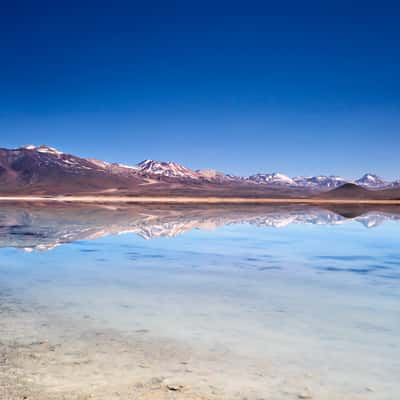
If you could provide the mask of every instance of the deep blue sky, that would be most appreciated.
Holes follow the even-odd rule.
[[[179,8],[176,2],[164,2],[164,8],[140,9],[137,2],[96,2],[83,8],[77,3],[26,1],[18,5],[2,5],[0,16],[0,147],[16,147],[29,143],[51,145],[70,153],[132,164],[146,158],[177,161],[193,168],[213,168],[236,174],[279,171],[289,174],[338,174],[353,178],[366,171],[375,172],[387,178],[399,178],[400,120],[400,10],[392,8],[373,9],[364,1],[362,9],[348,3],[344,9],[326,7],[327,2],[301,3],[301,8],[285,3],[279,9],[264,1],[264,7],[242,9],[234,3],[215,2],[212,9]]]

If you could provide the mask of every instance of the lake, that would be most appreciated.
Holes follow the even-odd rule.
[[[240,206],[94,205],[90,206],[25,204],[17,206],[3,203],[0,209],[0,399],[245,399],[249,400],[286,399],[394,400],[400,396],[400,212],[399,208],[332,207],[323,209],[299,205]]]

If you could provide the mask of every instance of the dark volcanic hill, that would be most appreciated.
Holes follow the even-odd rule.
[[[379,198],[379,193],[375,191],[368,190],[358,185],[350,183],[347,183],[343,185],[328,192],[319,195],[318,197],[322,198],[343,199],[372,199]]]
[[[345,200],[349,199],[354,200],[395,200],[400,199],[400,189],[396,188],[380,190],[370,190],[355,184],[347,183],[328,192],[321,193],[315,197],[317,198],[338,200],[340,199]]]

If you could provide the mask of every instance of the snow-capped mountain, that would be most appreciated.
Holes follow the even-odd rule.
[[[193,170],[174,162],[165,162],[153,160],[145,160],[131,168],[136,168],[139,174],[154,176],[161,176],[171,178],[177,178],[194,180],[196,181],[203,180],[212,182],[217,181],[221,181],[236,180],[227,175],[226,175],[218,171],[209,169],[207,170]]]
[[[356,184],[369,188],[383,188],[389,186],[390,184],[378,176],[374,174],[368,173],[362,176],[362,177],[355,181]]]
[[[178,178],[187,178],[196,180],[200,178],[200,175],[196,172],[177,163],[173,162],[164,162],[152,160],[145,160],[137,165],[138,171],[142,174],[146,174],[156,176],[160,176]]]
[[[301,177],[303,176],[293,178],[297,186],[313,188],[318,189],[332,189],[340,186],[346,183],[350,182],[350,181],[338,176],[326,176],[320,175],[322,176]]]

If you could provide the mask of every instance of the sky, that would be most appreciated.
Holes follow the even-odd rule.
[[[0,147],[13,148],[28,144],[47,144],[68,153],[130,164],[146,159],[173,160],[195,169],[213,168],[228,173],[246,175],[259,172],[282,172],[291,175],[335,174],[353,178],[370,171],[389,179],[400,178],[399,156],[400,142],[400,6],[379,4],[377,8],[364,1],[361,8],[351,1],[341,8],[337,2],[261,2],[215,2],[195,7],[195,2],[164,2],[147,9],[137,1],[60,2],[26,1],[3,5],[0,15]]]

